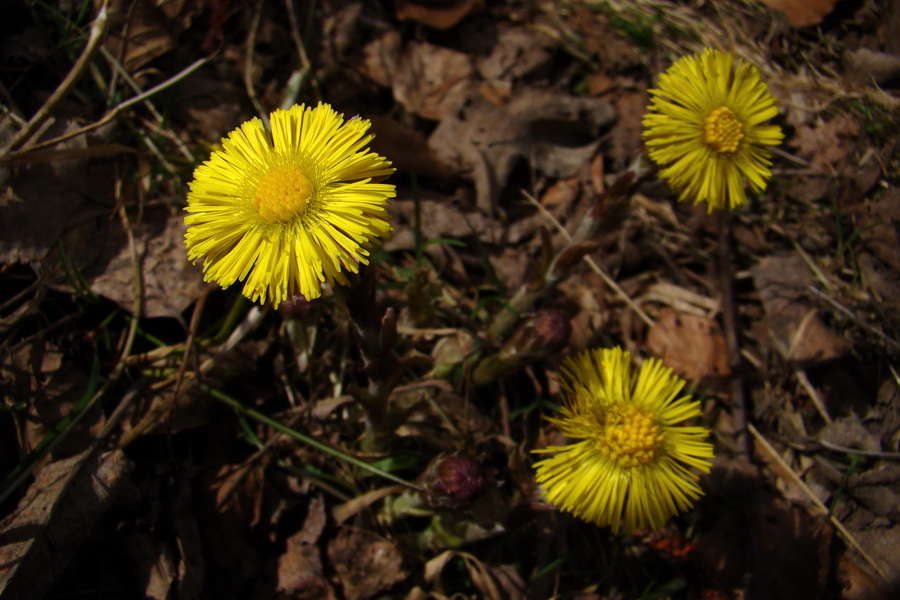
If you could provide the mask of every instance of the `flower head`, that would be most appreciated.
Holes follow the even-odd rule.
[[[659,77],[659,89],[651,90],[651,105],[643,119],[643,136],[651,159],[662,167],[659,175],[680,191],[680,201],[706,202],[710,212],[728,206],[733,208],[746,203],[746,183],[755,191],[763,190],[771,174],[771,151],[766,147],[779,144],[784,137],[778,125],[765,125],[766,121],[776,116],[778,111],[775,101],[755,66],[722,51],[707,49],[702,54],[683,57]]]
[[[556,452],[554,456],[538,461],[536,479],[542,486],[546,499],[552,504],[585,520],[611,527],[614,532],[659,528],[675,514],[688,508],[702,493],[697,483],[698,477],[690,468],[708,472],[713,454],[712,445],[706,441],[709,431],[705,427],[680,425],[683,421],[701,415],[699,403],[678,395],[685,383],[655,359],[647,359],[635,375],[631,370],[629,353],[616,348],[591,350],[566,360],[561,367],[560,378],[566,401],[559,418],[549,419],[568,437],[580,440],[566,446],[555,446],[534,452]]]
[[[313,109],[302,105],[272,112],[270,130],[257,118],[246,122],[222,140],[222,147],[195,170],[188,197],[185,243],[190,261],[202,258],[205,279],[227,287],[239,280],[244,282],[243,294],[254,301],[279,303],[302,294],[308,301],[321,296],[321,282],[348,284],[344,271],[356,273],[360,263],[367,264],[372,240],[385,237],[391,230],[385,204],[396,193],[393,185],[377,182],[394,172],[389,161],[365,148],[374,136],[367,134],[369,121],[357,118],[347,121],[329,106],[321,103]]]

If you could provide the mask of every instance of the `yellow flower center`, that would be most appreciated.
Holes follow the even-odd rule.
[[[312,183],[298,166],[292,165],[285,166],[273,166],[265,173],[259,182],[253,197],[253,206],[263,219],[271,223],[282,221],[287,221],[303,212],[314,192]]]
[[[653,460],[655,452],[663,440],[658,423],[652,417],[645,414],[635,405],[627,405],[616,409],[615,415],[610,415],[605,428],[598,441],[601,452],[608,458],[616,462],[621,467],[635,467],[646,464]]]
[[[743,131],[743,125],[729,108],[724,105],[712,111],[705,119],[704,126],[705,142],[717,152],[722,153],[732,153],[736,151],[741,140],[744,136]]]

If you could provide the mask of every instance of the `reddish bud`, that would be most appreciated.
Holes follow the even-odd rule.
[[[442,453],[437,456],[431,461],[419,480],[425,489],[425,502],[433,508],[439,507],[458,508],[469,504],[480,496],[484,487],[483,469],[481,464],[470,456],[457,453],[448,454]]]

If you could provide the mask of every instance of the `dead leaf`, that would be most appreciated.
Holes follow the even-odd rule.
[[[444,179],[448,175],[444,166],[435,156],[429,147],[425,138],[420,132],[404,125],[389,117],[375,115],[368,117],[372,124],[372,132],[375,136],[371,144],[371,150],[389,158],[398,172],[411,172],[426,176]]]
[[[392,89],[395,99],[409,111],[428,119],[439,120],[462,103],[468,89],[474,85],[474,68],[468,55],[462,52],[426,43],[414,41],[403,47],[399,33],[391,29],[364,49],[363,71],[376,82]]]
[[[680,313],[666,306],[660,312],[658,319],[647,335],[648,349],[679,375],[689,380],[698,381],[707,376],[728,376],[730,371],[724,337],[718,325],[715,321],[702,316]]]
[[[142,591],[144,599],[153,600],[167,600],[178,575],[178,559],[171,544],[157,539],[147,532],[135,531],[128,535],[125,544],[129,557],[139,575],[137,579],[146,581]]]
[[[490,82],[502,81],[511,83],[525,77],[533,77],[551,67],[556,45],[549,37],[530,28],[522,27],[509,27],[500,30],[489,55],[476,61],[476,67],[481,77]]]
[[[97,521],[106,513],[132,465],[121,450],[107,452],[86,452],[67,459],[54,462],[41,470],[16,509],[0,523],[0,596],[10,600],[31,600],[45,596],[64,572],[69,561],[90,536]]]
[[[333,590],[324,575],[320,551],[317,544],[327,520],[324,502],[320,496],[311,497],[302,529],[286,540],[285,552],[279,556],[277,571],[277,592],[299,600],[306,599],[334,598]]]
[[[802,299],[807,295],[809,286],[814,284],[815,280],[800,255],[769,255],[750,269],[766,313],[766,323],[774,346],[785,358],[803,364],[821,363],[844,356],[852,347],[851,342],[825,325],[817,315],[818,311]]]
[[[407,578],[408,574],[403,567],[402,555],[396,542],[381,537],[370,531],[344,526],[328,545],[328,555],[343,588],[344,596],[348,600],[356,600],[370,597],[389,589]]]
[[[836,572],[836,579],[840,582],[842,591],[841,600],[889,600],[895,596],[879,576],[871,572],[869,566],[863,566],[850,551],[844,551],[838,561]]]
[[[394,0],[397,20],[413,20],[436,29],[448,29],[454,26],[468,15],[484,9],[484,0]]]
[[[132,74],[154,59],[175,48],[177,36],[189,26],[193,17],[202,9],[198,2],[182,0],[178,0],[161,3],[150,0],[139,0],[135,2],[126,2],[122,0],[115,0],[109,5],[110,25],[110,32],[104,43],[111,54],[119,59],[127,71]]]
[[[429,139],[429,144],[441,161],[456,173],[470,177],[474,180],[478,206],[483,212],[491,214],[513,168],[522,159],[551,178],[565,178],[575,176],[595,152],[600,135],[615,118],[614,109],[604,100],[579,97],[532,88],[525,88],[504,107],[498,107],[474,90],[460,108],[446,115]]]
[[[484,563],[475,556],[465,552],[448,550],[429,561],[425,566],[425,580],[430,583],[436,580],[451,559],[456,558],[462,558],[473,584],[481,593],[481,597],[487,600],[517,600],[525,598],[526,586],[514,567],[510,565],[495,566]]]
[[[787,16],[789,22],[793,25],[800,27],[815,25],[821,22],[833,9],[836,0],[761,0],[763,4],[782,12]]]
[[[202,279],[202,268],[189,263],[184,247],[184,233],[186,229],[182,215],[165,210],[145,210],[143,220],[134,228],[135,245],[141,265],[143,284],[143,315],[149,317],[167,316],[180,318],[182,313],[201,293],[205,285]],[[125,238],[124,231],[117,223],[111,229],[101,254],[109,260],[105,265],[84,271],[93,291],[114,301],[127,311],[134,310],[134,296],[135,268],[130,246]]]
[[[857,145],[857,138],[861,129],[859,121],[852,115],[844,113],[838,115],[827,121],[817,123],[813,128],[804,125],[797,128],[795,135],[790,144],[798,149],[798,155],[810,161],[810,166],[816,169],[827,169],[834,166],[856,149]]]

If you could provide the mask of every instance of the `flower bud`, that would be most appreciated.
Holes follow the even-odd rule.
[[[443,453],[436,456],[429,464],[420,478],[420,483],[425,490],[424,499],[427,504],[433,508],[443,507],[452,508],[459,508],[469,504],[480,496],[484,488],[483,467],[479,462],[470,456],[458,453],[447,454]]]
[[[480,362],[474,373],[474,380],[477,385],[483,385],[513,372],[545,357],[560,351],[568,342],[571,335],[571,325],[564,311],[557,309],[546,309],[524,320],[505,343],[497,354],[486,358]]]

